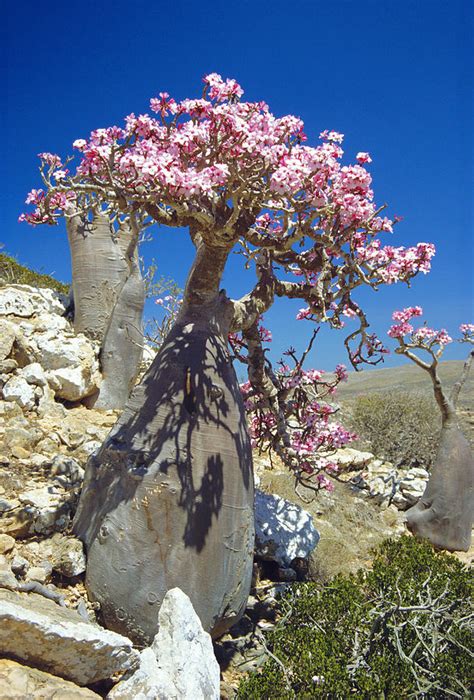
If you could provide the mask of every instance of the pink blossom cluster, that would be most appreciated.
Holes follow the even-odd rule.
[[[462,334],[466,336],[468,336],[472,334],[474,334],[474,324],[466,323],[460,325],[459,329]]]
[[[204,78],[205,88],[203,98],[177,101],[164,92],[151,99],[150,108],[159,118],[144,114],[126,116],[124,127],[114,126],[94,130],[88,139],[76,139],[72,145],[82,156],[75,175],[68,175],[57,155],[46,153],[39,154],[44,165],[56,170],[56,181],[79,182],[92,182],[98,187],[110,188],[132,198],[160,201],[171,206],[193,199],[203,204],[220,196],[226,197],[243,183],[253,181],[258,173],[261,210],[267,206],[286,207],[295,197],[308,208],[326,207],[339,216],[339,226],[362,225],[375,213],[370,175],[361,164],[370,162],[370,155],[359,152],[357,165],[340,167],[342,134],[334,131],[321,133],[323,143],[314,148],[301,145],[306,140],[303,121],[292,115],[276,118],[264,102],[240,102],[244,90],[235,80],[212,73]],[[276,225],[266,227],[274,234],[278,232],[280,215],[275,209],[269,217]],[[51,223],[61,213],[48,206],[35,217],[46,214]],[[371,231],[380,223],[378,218],[371,223]],[[31,217],[23,217],[28,221],[36,223]],[[262,226],[261,218],[255,225]]]
[[[235,79],[224,79],[215,72],[204,77],[204,91],[200,98],[177,101],[165,91],[150,100],[151,114],[128,114],[122,127],[115,125],[93,130],[89,137],[76,139],[73,143],[79,161],[75,172],[70,172],[56,154],[40,153],[43,177],[47,186],[42,197],[31,192],[27,202],[36,207],[33,213],[24,214],[19,218],[32,224],[56,222],[66,211],[76,193],[78,207],[88,203],[90,194],[121,208],[157,205],[176,217],[189,210],[203,212],[210,221],[216,220],[216,211],[227,208],[255,211],[246,235],[253,242],[254,235],[264,237],[266,247],[283,245],[303,226],[308,236],[303,242],[311,242],[308,250],[299,252],[299,262],[289,261],[286,270],[304,279],[301,284],[318,285],[320,257],[311,244],[329,231],[333,242],[324,252],[336,262],[342,262],[341,248],[349,244],[354,261],[375,284],[407,281],[416,273],[429,271],[434,247],[426,242],[407,248],[381,245],[378,234],[392,231],[396,220],[381,215],[375,204],[371,176],[366,167],[372,160],[368,152],[358,151],[354,165],[341,165],[343,134],[325,129],[320,135],[322,142],[313,147],[306,145],[303,121],[294,115],[275,117],[265,102],[242,102],[243,90]],[[342,327],[341,311],[335,311],[333,324]],[[313,315],[306,309],[298,318],[308,318]]]
[[[398,339],[401,348],[416,347],[423,349],[430,349],[436,345],[445,346],[454,341],[445,329],[435,330],[424,325],[416,330],[409,321],[413,318],[422,316],[424,310],[419,306],[415,306],[399,310],[394,311],[392,315],[392,319],[400,322],[391,326],[387,332],[390,337]],[[406,336],[410,336],[408,340],[404,340]]]
[[[315,484],[322,488],[333,489],[333,483],[321,472],[334,473],[337,469],[330,456],[330,452],[352,441],[357,436],[334,421],[335,408],[324,398],[333,394],[338,383],[347,379],[347,371],[344,365],[338,365],[333,375],[328,375],[322,370],[310,369],[305,371],[296,360],[294,348],[284,353],[295,360],[295,365],[292,369],[286,362],[280,362],[276,373],[275,386],[279,386],[279,412],[275,413],[273,407],[250,381],[243,383],[240,387],[248,417],[250,435],[253,448],[263,450],[274,447],[280,456],[290,467],[294,469],[294,459],[297,455],[298,469],[310,476]],[[284,446],[280,443],[283,437],[279,434],[284,419],[287,440]],[[240,341],[240,349],[244,343]]]
[[[296,317],[297,320],[305,320],[311,318],[312,314],[312,310],[308,307],[304,307],[306,308],[301,308],[297,314]]]
[[[435,246],[430,243],[419,243],[415,246],[409,248],[388,246],[382,246],[380,240],[376,239],[368,243],[356,247],[356,255],[360,262],[368,263],[373,267],[383,283],[390,284],[401,280],[406,281],[419,272],[428,273],[431,268],[431,260],[435,253]]]

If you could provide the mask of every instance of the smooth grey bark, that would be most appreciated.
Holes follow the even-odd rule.
[[[467,361],[463,375],[464,379],[456,384],[450,398],[446,396],[441,386],[435,367],[427,368],[433,381],[435,397],[442,413],[442,427],[437,455],[424,493],[416,504],[406,512],[407,527],[418,537],[427,539],[436,547],[450,551],[466,551],[470,548],[474,506],[474,462],[470,445],[457,424],[456,403],[463,382],[468,374],[470,361]]]
[[[101,369],[103,378],[98,398],[94,403],[94,408],[120,408],[124,407],[135,383],[143,351],[143,330],[142,321],[145,293],[143,281],[138,263],[132,264],[132,270],[121,290],[111,315],[102,345],[100,355]]]
[[[77,333],[82,333],[95,340],[102,341],[120,290],[128,274],[128,267],[126,257],[118,236],[114,236],[109,219],[104,215],[96,215],[92,221],[85,220],[80,214],[67,219],[67,230],[71,255],[73,296],[74,300],[74,327]]]
[[[188,595],[206,630],[217,638],[243,615],[250,587],[254,541],[252,455],[241,394],[226,344],[234,306],[217,288],[228,253],[198,244],[197,257],[189,276],[181,314],[140,385],[135,388],[122,415],[97,455],[89,460],[73,531],[85,542],[88,555],[86,583],[90,597],[100,603],[105,626],[127,635],[139,644],[149,644],[157,631],[159,607],[168,589],[178,586]]]
[[[114,233],[108,217],[101,215],[95,216],[92,222],[85,221],[78,215],[68,219],[67,228],[72,260],[74,309],[74,326],[76,330],[99,342],[101,346],[100,360],[103,379],[99,393],[87,402],[97,408],[123,408],[138,374],[143,345],[142,318],[145,296],[144,286],[138,262],[137,246],[138,234],[129,224],[122,224],[118,234]]]
[[[417,503],[406,512],[407,525],[416,536],[427,539],[436,547],[450,551],[466,551],[470,548],[474,502],[474,463],[469,444],[457,425],[456,419],[445,423],[442,428],[437,456],[431,471],[425,491]]]

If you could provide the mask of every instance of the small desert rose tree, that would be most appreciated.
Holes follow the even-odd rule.
[[[378,341],[367,332],[367,319],[351,295],[360,286],[409,281],[417,272],[428,272],[434,247],[426,242],[409,249],[382,245],[378,234],[392,231],[393,221],[382,217],[373,200],[367,153],[358,153],[356,165],[342,166],[341,133],[324,131],[318,146],[306,147],[302,121],[294,116],[275,117],[264,102],[241,102],[243,91],[235,81],[212,74],[205,77],[203,97],[177,102],[164,92],[149,103],[156,116],[129,114],[122,129],[116,126],[94,132],[91,139],[75,142],[82,156],[77,172],[67,183],[57,182],[37,204],[35,216],[42,217],[58,192],[72,198],[88,195],[129,217],[144,211],[152,221],[166,226],[187,228],[196,252],[187,280],[178,317],[140,385],[135,388],[119,421],[89,465],[74,527],[88,549],[87,585],[91,596],[100,603],[105,624],[145,643],[157,632],[157,609],[167,589],[178,586],[190,596],[205,628],[217,636],[226,630],[244,611],[250,584],[254,538],[252,454],[243,401],[227,344],[228,333],[235,333],[249,370],[250,387],[244,387],[244,397],[253,413],[253,440],[281,441],[286,462],[297,474],[320,473],[317,433],[326,426],[318,400],[303,399],[299,387],[319,377],[309,377],[292,351],[293,368],[274,373],[266,360],[259,329],[260,318],[277,297],[297,298],[307,304],[299,316],[340,328],[344,314],[358,318],[359,327],[347,340],[353,362],[377,362]],[[220,285],[227,258],[237,248],[257,274],[244,298],[230,300]]]
[[[143,345],[142,318],[145,296],[137,249],[143,217],[135,213],[120,217],[112,206],[96,197],[92,188],[81,188],[83,177],[80,167],[73,175],[66,166],[72,159],[67,159],[65,165],[56,154],[40,153],[40,172],[45,189],[32,189],[25,202],[37,205],[34,212],[20,215],[20,220],[35,226],[42,224],[55,225],[62,216],[65,220],[71,257],[72,275],[73,322],[76,332],[83,333],[100,344],[100,361],[103,380],[98,394],[88,400],[97,408],[123,408],[137,377]],[[96,144],[98,158],[101,153],[101,129],[91,135],[91,142]],[[73,144],[80,147],[80,140]]]
[[[415,317],[420,317],[423,312],[421,307],[415,306],[394,312],[392,317],[396,322],[387,333],[398,341],[396,352],[406,356],[429,374],[433,385],[434,395],[442,415],[442,426],[438,450],[425,491],[417,503],[406,512],[407,526],[419,537],[428,539],[434,546],[451,551],[460,550],[466,551],[470,548],[474,503],[474,462],[470,446],[459,427],[456,409],[460,392],[468,376],[474,355],[474,350],[470,351],[461,375],[449,394],[443,388],[439,375],[439,361],[446,346],[453,341],[445,329],[435,330],[424,325],[416,330],[410,321]],[[474,324],[463,324],[459,327],[462,334],[460,342],[474,344]]]

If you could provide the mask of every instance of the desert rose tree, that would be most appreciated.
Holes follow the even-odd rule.
[[[80,170],[73,176],[67,167],[71,158],[64,165],[58,155],[40,152],[40,173],[45,189],[33,189],[25,201],[37,205],[34,212],[20,215],[20,220],[36,226],[42,224],[55,225],[61,216],[65,219],[71,258],[72,276],[73,325],[77,333],[82,333],[100,344],[100,359],[102,382],[99,392],[87,400],[96,408],[113,409],[123,408],[138,375],[143,343],[142,321],[145,293],[138,257],[141,217],[137,214],[119,217],[116,209],[95,197],[92,190],[75,192],[73,188],[83,179]],[[95,142],[100,153],[100,130],[91,134],[91,143]],[[75,141],[76,148],[82,142]]]
[[[387,333],[398,341],[397,353],[403,354],[428,373],[432,381],[435,398],[441,412],[442,426],[438,450],[425,491],[419,500],[406,514],[408,527],[418,536],[427,539],[437,547],[451,551],[460,550],[466,551],[470,548],[474,503],[474,462],[470,445],[459,427],[456,408],[460,392],[468,376],[474,355],[474,350],[470,351],[461,375],[449,394],[443,388],[439,375],[439,361],[446,346],[453,341],[445,329],[435,330],[423,325],[415,330],[411,319],[422,316],[422,307],[416,306],[393,312],[393,318],[396,322]],[[461,342],[474,344],[474,324],[463,324],[459,327],[462,334]]]
[[[353,362],[375,361],[378,343],[367,331],[367,319],[351,295],[360,286],[407,281],[420,271],[428,272],[434,247],[426,242],[409,249],[382,244],[378,234],[392,231],[393,222],[380,214],[373,201],[368,153],[358,153],[356,165],[342,166],[342,134],[324,131],[319,145],[308,147],[301,120],[293,116],[275,117],[264,102],[241,102],[243,91],[236,82],[211,73],[204,80],[203,97],[177,102],[164,92],[149,103],[155,116],[129,114],[123,128],[115,126],[94,132],[92,139],[75,142],[81,157],[76,173],[67,181],[49,188],[34,216],[52,215],[48,202],[59,192],[71,201],[86,194],[129,217],[141,212],[164,226],[186,227],[196,250],[177,320],[140,385],[135,388],[123,413],[96,456],[90,459],[74,527],[89,551],[86,581],[91,597],[100,602],[105,624],[139,641],[149,642],[157,630],[157,610],[167,590],[177,585],[189,595],[206,629],[217,637],[243,614],[250,585],[254,539],[252,455],[244,403],[232,364],[227,339],[230,332],[243,342],[253,395],[244,387],[246,403],[252,402],[254,440],[263,434],[258,422],[266,421],[267,436],[280,436],[289,466],[297,473],[321,472],[315,448],[321,412],[317,401],[307,402],[301,413],[289,387],[315,379],[303,374],[298,364],[278,378],[266,362],[259,330],[260,318],[278,296],[299,299],[305,304],[299,316],[341,327],[344,315],[357,317],[360,325],[347,341]],[[232,301],[219,286],[231,251],[240,250],[247,267],[256,269],[246,296]],[[287,422],[288,408],[306,423],[300,431]],[[67,206],[54,211],[67,214]]]

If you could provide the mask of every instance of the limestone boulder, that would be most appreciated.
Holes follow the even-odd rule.
[[[27,490],[19,494],[19,500],[23,505],[29,521],[28,530],[29,534],[39,534],[46,535],[56,531],[62,531],[66,529],[70,523],[72,510],[72,503],[75,495],[64,490],[59,486],[49,485]]]
[[[422,468],[412,468],[403,473],[402,473],[399,484],[400,492],[406,501],[406,508],[407,508],[415,504],[423,494],[426,488],[429,477],[429,472]]]
[[[86,364],[72,367],[61,368],[54,371],[47,372],[48,380],[55,391],[55,395],[62,399],[73,402],[78,401],[89,396],[97,390],[100,385],[101,379],[100,375],[98,371],[98,366],[93,369],[90,365]]]
[[[274,494],[267,494],[257,489],[255,495],[255,523],[256,535],[255,554],[261,559],[275,561],[282,567],[289,567],[295,558],[307,559],[319,541],[319,534],[314,526],[312,516],[299,506],[288,501]]]
[[[195,700],[217,700],[220,696],[220,669],[214,654],[211,636],[203,630],[202,625],[188,597],[178,588],[174,588],[166,594],[159,612],[159,630],[151,646],[143,651],[140,656],[140,667],[130,678],[121,682],[112,689],[108,696],[108,700],[183,700],[187,698]]]
[[[15,327],[12,323],[4,319],[0,319],[0,361],[4,361],[10,354],[12,350],[13,344],[16,336]]]
[[[343,447],[345,448],[340,448],[330,453],[330,457],[331,461],[337,464],[341,469],[348,470],[353,470],[360,469],[366,466],[374,459],[374,455],[370,452],[357,450],[353,448]]]
[[[2,388],[3,399],[8,402],[14,402],[23,409],[32,409],[35,404],[35,396],[34,389],[22,376],[11,376]]]
[[[37,669],[22,665],[10,659],[0,659],[0,697],[4,700],[18,700],[22,699],[33,700],[99,700],[101,696],[86,688],[82,688],[71,682]]]
[[[29,318],[38,314],[43,313],[63,315],[65,312],[64,297],[53,290],[48,288],[36,288],[25,285],[13,284],[0,288],[0,316],[14,316],[24,318]]]
[[[47,385],[47,379],[43,368],[39,362],[34,362],[36,363],[31,363],[19,370],[18,375],[26,380],[29,384],[38,386],[43,387]]]
[[[9,655],[81,685],[91,684],[111,677],[115,672],[135,670],[139,662],[139,657],[130,640],[114,632],[108,631],[85,621],[75,612],[59,606],[41,596],[34,594],[23,594],[6,590],[0,590],[0,653]]]
[[[48,334],[39,334],[35,337],[37,360],[45,370],[54,370],[72,367],[79,365],[90,368],[96,367],[97,363],[96,354],[94,347],[84,335],[80,334],[76,336],[68,337],[64,334],[58,335],[57,333],[53,338]]]
[[[62,538],[58,541],[52,552],[52,564],[55,571],[66,577],[72,577],[80,575],[86,571],[86,558],[84,552],[82,541],[72,537],[67,538]]]

